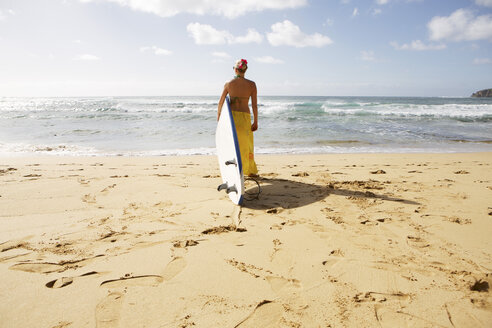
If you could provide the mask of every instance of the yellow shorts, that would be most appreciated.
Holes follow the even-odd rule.
[[[250,113],[236,111],[232,111],[232,113],[235,125],[240,151],[242,163],[243,173],[245,176],[258,174],[258,172],[256,164],[254,160],[254,144],[253,133],[251,130],[251,117]]]

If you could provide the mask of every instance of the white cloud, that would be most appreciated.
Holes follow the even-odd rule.
[[[369,61],[373,62],[377,60],[376,59],[373,51],[361,51],[361,59],[364,61]]]
[[[492,15],[484,15],[475,17],[471,10],[464,9],[459,9],[447,17],[443,17],[437,16],[431,19],[427,26],[429,30],[431,40],[469,41],[478,40],[487,40],[492,41]]]
[[[263,39],[263,36],[258,32],[255,29],[249,28],[247,34],[248,35],[236,37],[231,40],[230,43],[242,43],[240,44],[249,43],[261,43]]]
[[[228,32],[226,31],[220,31],[207,24],[193,23],[187,24],[187,29],[188,33],[192,36],[196,44],[203,45],[224,44],[234,37]]]
[[[490,58],[475,58],[473,62],[476,65],[483,65],[492,64],[492,59]]]
[[[81,54],[83,55],[79,55],[73,58],[73,60],[82,61],[99,61],[100,59],[100,58],[94,55],[88,54]]]
[[[352,13],[352,17],[355,17],[359,15],[359,11],[357,7],[355,8],[354,9]]]
[[[140,50],[142,52],[151,51],[156,55],[171,55],[172,53],[172,51],[166,49],[160,48],[156,46],[150,46],[152,47],[145,46],[147,47],[141,47]]]
[[[397,50],[411,50],[416,51],[437,50],[441,50],[446,48],[446,44],[425,44],[420,40],[416,40],[414,41],[413,41],[409,44],[404,44],[400,45],[396,42],[391,42],[390,44]]]
[[[379,5],[384,5],[388,3],[390,1],[388,0],[376,0],[376,3]]]
[[[261,43],[263,39],[262,35],[254,29],[250,28],[245,36],[241,36],[235,37],[229,32],[224,30],[220,31],[211,26],[206,24],[195,23],[191,23],[187,25],[187,30],[190,35],[194,39],[196,44],[204,45],[233,44],[240,43],[238,44],[253,43]]]
[[[249,12],[257,12],[265,10],[274,10],[289,9],[301,7],[307,5],[307,0],[216,0],[212,1],[208,0],[190,0],[186,1],[168,0],[98,0],[116,3],[122,6],[128,7],[134,10],[155,14],[159,16],[166,17],[174,16],[181,13],[187,13],[200,15],[211,14],[224,16],[230,18],[234,18],[245,14]],[[96,1],[96,0],[78,0],[85,3]]]
[[[374,16],[378,15],[382,13],[382,10],[378,8],[375,8],[372,13]]]
[[[272,25],[271,28],[272,32],[267,33],[267,38],[270,44],[274,46],[279,46],[284,45],[298,47],[320,47],[334,43],[329,37],[317,33],[310,35],[305,34],[301,31],[299,27],[288,20],[284,20],[283,22],[279,22]]]
[[[258,57],[254,58],[256,62],[267,64],[283,64],[284,62],[283,60],[277,59],[271,56],[261,56],[263,57]]]
[[[475,3],[478,5],[490,7],[492,7],[492,0],[475,0]]]

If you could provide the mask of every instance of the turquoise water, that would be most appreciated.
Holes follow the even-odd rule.
[[[341,153],[364,152],[457,152],[492,151],[492,99],[466,98],[329,97],[259,97],[259,129],[255,134],[255,153]],[[35,154],[78,155],[166,155],[215,154],[215,132],[218,97],[80,97],[76,98],[0,98],[0,156]]]

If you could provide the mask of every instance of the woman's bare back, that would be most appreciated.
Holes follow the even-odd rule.
[[[239,111],[244,112],[251,113],[248,105],[250,99],[256,92],[256,86],[254,82],[243,78],[235,78],[227,83],[226,88],[229,94],[230,100],[231,110]]]

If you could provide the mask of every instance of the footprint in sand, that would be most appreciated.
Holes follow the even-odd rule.
[[[271,214],[278,214],[282,212],[282,209],[280,208],[274,208],[266,210],[266,213]]]
[[[173,247],[178,248],[186,248],[191,246],[195,246],[199,244],[199,242],[195,240],[187,239],[188,240],[183,240],[177,241],[173,243]]]
[[[176,258],[168,263],[163,271],[162,276],[156,275],[130,276],[126,276],[119,279],[109,280],[102,282],[100,286],[108,288],[121,288],[133,286],[156,286],[165,281],[169,281],[182,271],[186,265],[186,261],[182,258]],[[108,328],[119,327],[120,319],[120,313],[123,301],[123,293],[119,292],[112,292],[103,299],[96,307],[96,328]],[[70,283],[68,279],[65,283]]]
[[[53,289],[60,288],[61,288],[69,285],[73,283],[73,278],[71,277],[64,277],[48,282],[45,286],[49,288],[55,288]]]
[[[21,248],[25,248],[26,245],[27,247],[27,242],[24,241],[26,240],[32,237],[33,236],[30,236],[23,239],[17,240],[11,240],[0,244],[0,252],[5,252],[14,249]]]
[[[123,294],[119,292],[113,292],[106,296],[102,301],[97,304],[95,313],[96,319],[96,328],[108,328],[119,327],[120,318],[120,314],[123,301]]]
[[[299,172],[291,175],[294,177],[306,177],[310,175],[306,172]]]
[[[86,258],[78,260],[66,261],[62,261],[58,263],[42,262],[28,262],[20,263],[12,265],[9,269],[14,270],[36,273],[43,273],[62,272],[70,268],[72,268],[76,265],[81,266],[85,265],[94,260],[96,258],[104,256],[102,255],[97,255],[91,258]]]
[[[14,270],[27,272],[38,273],[44,273],[61,272],[65,270],[64,266],[59,264],[51,263],[45,262],[47,263],[20,263],[10,266],[9,269]]]
[[[112,190],[116,185],[117,184],[113,184],[111,185],[110,185],[100,191],[100,193],[105,194],[107,194],[111,188]]]
[[[186,266],[186,262],[182,257],[177,257],[167,264],[163,271],[161,275],[147,275],[135,276],[127,275],[123,277],[117,279],[107,280],[100,284],[101,287],[112,288],[123,288],[133,286],[151,286],[155,287],[165,281],[169,281],[182,271]]]
[[[24,252],[19,254],[4,256],[0,257],[0,263],[4,262],[17,260],[21,259],[25,257],[27,257],[31,254],[33,254],[30,252]]]
[[[462,225],[469,224],[473,223],[472,222],[470,219],[465,218],[461,218],[454,216],[450,217],[446,217],[447,221],[455,223]]]
[[[0,169],[0,175],[2,175],[15,171],[17,171],[17,168],[9,167],[5,169]]]
[[[84,185],[86,185],[87,186],[90,182],[91,181],[86,179],[80,178],[77,179],[77,180],[79,184]]]
[[[100,273],[93,271],[86,273],[76,277],[62,277],[51,281],[45,284],[46,287],[55,289],[58,288],[62,288],[71,284],[74,282],[74,279],[78,279],[80,277],[85,277],[93,275],[97,275]]]
[[[135,286],[156,286],[163,282],[164,279],[160,276],[156,275],[143,275],[141,276],[127,276],[117,279],[104,281],[99,285],[108,288],[115,288]]]
[[[185,268],[187,264],[185,259],[181,257],[177,257],[167,264],[164,270],[161,275],[164,280],[167,281],[171,280],[173,278],[177,275]]]
[[[302,285],[299,280],[293,279],[288,279],[281,277],[268,276],[266,279],[269,283],[272,289],[278,297],[281,302],[287,307],[291,310],[296,311],[301,311],[305,309],[308,305],[306,300],[299,294],[303,291]]]
[[[444,315],[429,319],[422,318],[417,315],[409,313],[406,313],[402,310],[400,305],[389,306],[380,304],[374,304],[374,311],[377,321],[382,328],[405,327],[466,327],[476,327],[485,326],[480,324],[476,325],[477,321],[471,320],[467,321],[465,325],[456,325],[452,321],[448,321],[449,316]]]
[[[224,226],[219,226],[210,228],[203,231],[202,230],[202,234],[208,234],[206,235],[213,234],[219,234],[227,232],[235,231],[236,232],[243,232],[248,231],[244,228],[239,228],[235,225],[231,224],[232,225]]]
[[[245,328],[252,327],[250,328],[263,327],[276,327],[279,323],[282,317],[283,307],[281,304],[275,302],[264,300],[258,304],[252,313],[245,319],[233,327],[236,328]]]
[[[28,178],[34,178],[32,179],[30,180],[38,180],[36,179],[40,177],[43,175],[35,174],[30,174],[22,176]]]
[[[271,260],[272,264],[274,264],[277,269],[277,270],[281,270],[284,271],[280,274],[284,274],[288,276],[290,275],[294,267],[294,260],[290,252],[287,251],[281,248],[274,248],[274,250],[271,256]]]
[[[357,302],[368,302],[366,301],[374,302],[378,302],[378,303],[395,301],[400,302],[409,301],[411,300],[411,296],[407,294],[399,292],[400,293],[390,293],[370,292],[360,293],[355,296],[354,299]]]
[[[460,171],[455,171],[454,174],[469,174],[469,172],[465,170],[458,170]]]
[[[412,247],[417,248],[425,248],[430,246],[430,244],[422,238],[413,236],[407,236],[407,244]]]
[[[86,194],[82,197],[82,201],[90,204],[95,203],[96,203],[96,197],[94,195],[90,194]]]
[[[335,250],[332,250],[330,253],[330,258],[327,259],[322,262],[322,265],[328,267],[326,268],[330,268],[334,266],[338,263],[344,260],[344,252],[339,249]]]
[[[353,299],[356,303],[369,302],[374,304],[374,313],[377,321],[380,327],[399,327],[408,326],[409,319],[413,324],[416,319],[418,323],[416,326],[421,327],[442,326],[436,323],[429,326],[429,322],[420,321],[420,318],[405,314],[399,312],[406,303],[411,300],[411,296],[402,292],[393,293],[367,292],[355,295]]]

